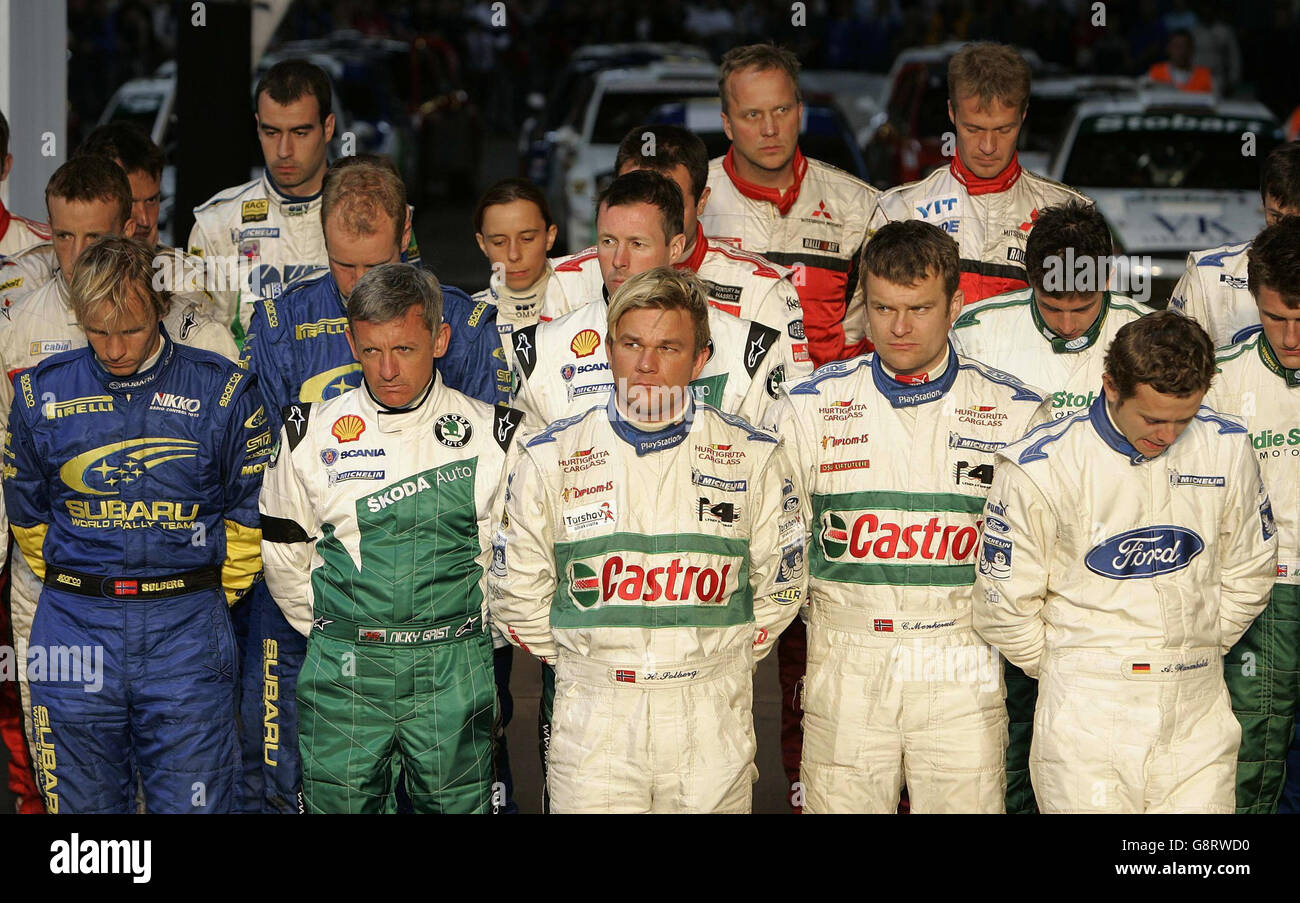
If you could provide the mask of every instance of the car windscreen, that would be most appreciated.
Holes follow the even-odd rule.
[[[1105,114],[1084,119],[1069,154],[1061,180],[1070,185],[1103,188],[1256,189],[1260,163],[1277,143],[1274,124],[1262,119],[1176,111],[1127,114]],[[1254,135],[1253,154],[1244,152],[1250,145],[1246,134]]]
[[[151,135],[164,99],[162,94],[130,94],[122,96],[119,102],[113,109],[109,119],[113,122],[131,122],[143,129],[145,133]]]
[[[619,144],[630,129],[648,121],[651,113],[661,105],[688,98],[716,96],[716,89],[710,90],[666,87],[662,90],[631,92],[609,91],[604,94],[597,112],[591,140],[592,144]]]

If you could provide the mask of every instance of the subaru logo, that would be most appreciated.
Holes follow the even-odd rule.
[[[1149,578],[1178,571],[1188,566],[1194,558],[1204,550],[1204,542],[1197,533],[1181,527],[1162,525],[1133,529],[1113,536],[1090,550],[1085,559],[1086,568],[1099,575],[1113,579],[1134,579]]]

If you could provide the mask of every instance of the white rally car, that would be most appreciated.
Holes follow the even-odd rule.
[[[1264,225],[1259,189],[1260,164],[1281,138],[1274,115],[1259,102],[1222,99],[1159,88],[1142,88],[1129,97],[1086,100],[1078,105],[1048,174],[1094,199],[1116,237],[1115,255],[1124,255],[1133,266],[1129,279],[1150,279],[1150,304],[1163,307],[1185,267],[1187,252],[1251,239]],[[1130,283],[1127,294],[1138,290]]]

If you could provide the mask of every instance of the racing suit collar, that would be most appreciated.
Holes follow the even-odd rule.
[[[1260,357],[1265,366],[1272,372],[1281,378],[1290,389],[1300,386],[1300,370],[1285,368],[1278,359],[1267,338],[1261,330],[1258,351]]]
[[[691,253],[688,258],[674,265],[676,269],[689,271],[693,273],[698,272],[699,268],[703,262],[708,250],[708,240],[705,235],[702,225],[697,222],[697,228]]]
[[[1153,460],[1139,453],[1115,426],[1108,412],[1104,388],[1090,407],[1088,417],[1099,436],[1110,448],[1129,459],[1131,464],[1136,465]]]
[[[159,331],[161,344],[160,349],[149,365],[133,374],[119,377],[112,374],[104,368],[91,348],[90,353],[94,371],[107,389],[124,393],[128,393],[142,388],[146,388],[158,380],[167,369],[173,359],[175,346],[168,333],[164,324],[159,322]]]
[[[950,391],[955,382],[959,368],[955,351],[950,342],[948,346],[948,355],[940,370],[930,381],[912,385],[902,383],[889,375],[878,353],[873,353],[870,357],[873,381],[878,391],[889,400],[892,407],[898,408],[915,406],[939,400]]]
[[[783,194],[778,190],[758,185],[743,179],[736,172],[733,161],[734,147],[729,149],[723,160],[723,167],[735,187],[741,194],[750,199],[769,202],[775,205],[779,213],[783,216],[789,212],[798,197],[802,181],[807,168],[807,161],[797,145],[792,161],[794,176],[793,185]]]
[[[951,173],[966,189],[969,194],[973,196],[1006,191],[1017,181],[1022,171],[1018,159],[1018,151],[1012,157],[1006,168],[992,178],[983,178],[976,175],[962,163],[959,153],[954,155],[950,168]]]
[[[1084,333],[1070,340],[1064,339],[1046,324],[1038,307],[1037,294],[1031,290],[1032,294],[1030,308],[1035,328],[1050,344],[1055,354],[1076,353],[1091,347],[1096,343],[1110,305],[1111,297],[1109,292],[1104,292],[1101,307],[1095,320]]]
[[[688,398],[687,406],[680,419],[660,429],[650,430],[639,428],[619,411],[616,400],[615,393],[611,393],[606,409],[614,433],[621,439],[634,448],[638,457],[642,457],[653,452],[667,450],[681,444],[689,433],[691,422],[695,414],[694,401]]]
[[[362,383],[364,391],[361,403],[375,419],[381,432],[388,433],[396,433],[413,426],[417,426],[427,419],[427,414],[436,406],[429,404],[429,400],[434,394],[434,389],[439,383],[438,373],[435,367],[434,375],[423,391],[407,405],[399,408],[386,405],[375,397],[363,377]]]
[[[264,168],[262,181],[268,197],[280,207],[282,212],[289,212],[284,208],[295,207],[293,215],[307,212],[308,207],[302,205],[309,205],[319,203],[323,189],[309,196],[292,196],[285,193],[276,185],[268,170]],[[301,206],[301,211],[295,209]]]
[[[508,320],[516,322],[535,321],[540,313],[552,269],[549,259],[542,273],[534,283],[524,289],[516,291],[508,288],[503,281],[499,284],[495,275],[490,280],[489,293],[498,310],[498,314]]]

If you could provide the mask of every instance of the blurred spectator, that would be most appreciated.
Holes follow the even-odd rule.
[[[1241,80],[1242,63],[1239,45],[1233,26],[1225,20],[1216,3],[1209,0],[1203,0],[1200,4],[1200,23],[1192,33],[1196,49],[1193,61],[1210,69],[1215,84],[1224,95],[1228,95]]]
[[[1214,90],[1213,78],[1209,67],[1193,64],[1194,44],[1191,32],[1184,29],[1177,29],[1170,34],[1168,45],[1169,60],[1153,65],[1147,74],[1154,82],[1172,85],[1184,91],[1208,93]]]
[[[1129,30],[1130,54],[1137,72],[1144,71],[1161,60],[1166,51],[1168,32],[1160,15],[1157,0],[1141,0],[1133,19],[1135,25]],[[1107,6],[1108,12],[1111,7],[1119,4],[1112,4]]]

